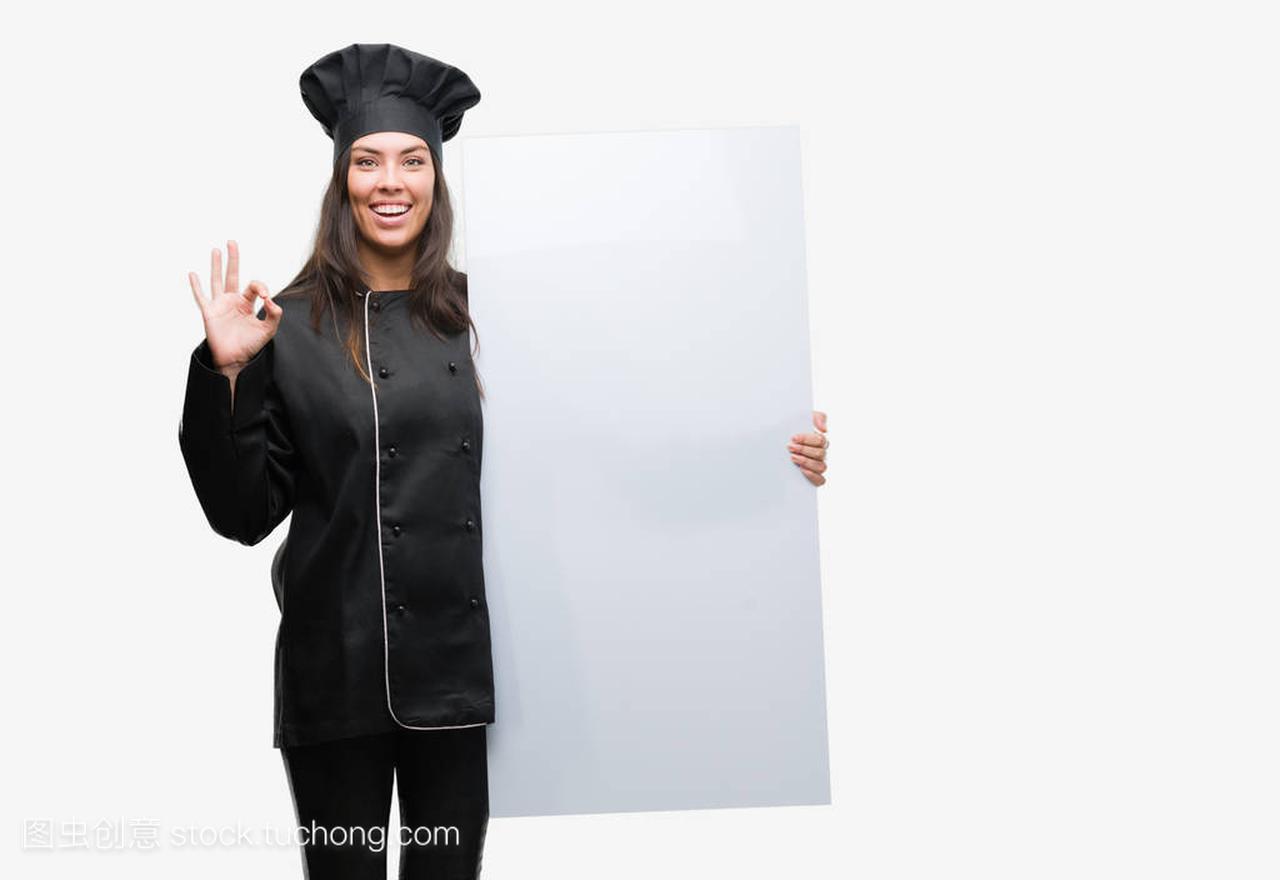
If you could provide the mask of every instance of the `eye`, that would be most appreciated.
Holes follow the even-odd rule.
[[[368,162],[373,162],[373,160],[367,157],[357,160],[356,165],[359,167],[363,167],[363,163]]]
[[[407,161],[416,162],[421,165],[425,163],[420,158],[412,157]]]

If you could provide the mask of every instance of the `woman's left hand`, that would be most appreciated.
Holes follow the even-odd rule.
[[[827,415],[822,411],[813,411],[814,424],[820,433],[809,433],[793,435],[788,445],[792,460],[813,485],[820,486],[826,482],[823,472],[827,469],[826,456],[829,441],[825,434],[827,427]]]

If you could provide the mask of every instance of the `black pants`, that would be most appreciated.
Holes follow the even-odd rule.
[[[478,877],[489,813],[486,726],[436,730],[404,730],[281,749],[300,829],[305,878],[311,880],[387,878],[387,848],[400,845],[400,880],[473,880]],[[397,785],[401,826],[399,838],[387,832],[394,776]]]

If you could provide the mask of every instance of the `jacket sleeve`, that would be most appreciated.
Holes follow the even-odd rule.
[[[196,347],[190,360],[182,416],[179,426],[179,445],[198,500],[214,532],[249,546],[265,539],[293,508],[297,457],[284,410],[272,377],[275,340],[270,340],[236,376],[233,410],[231,381],[214,367],[206,339]]]

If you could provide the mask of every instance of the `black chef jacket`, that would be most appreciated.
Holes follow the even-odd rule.
[[[230,380],[214,368],[206,340],[197,345],[190,362],[178,441],[199,502],[214,531],[249,546],[259,543],[292,511],[288,534],[272,564],[271,579],[281,614],[275,649],[275,748],[390,730],[478,726],[495,720],[490,635],[482,566],[480,483],[483,422],[467,330],[440,339],[410,321],[408,291],[376,291],[359,295],[371,385],[354,371],[333,312],[313,331],[307,296],[278,295],[283,314],[276,334],[236,377],[233,411]]]

